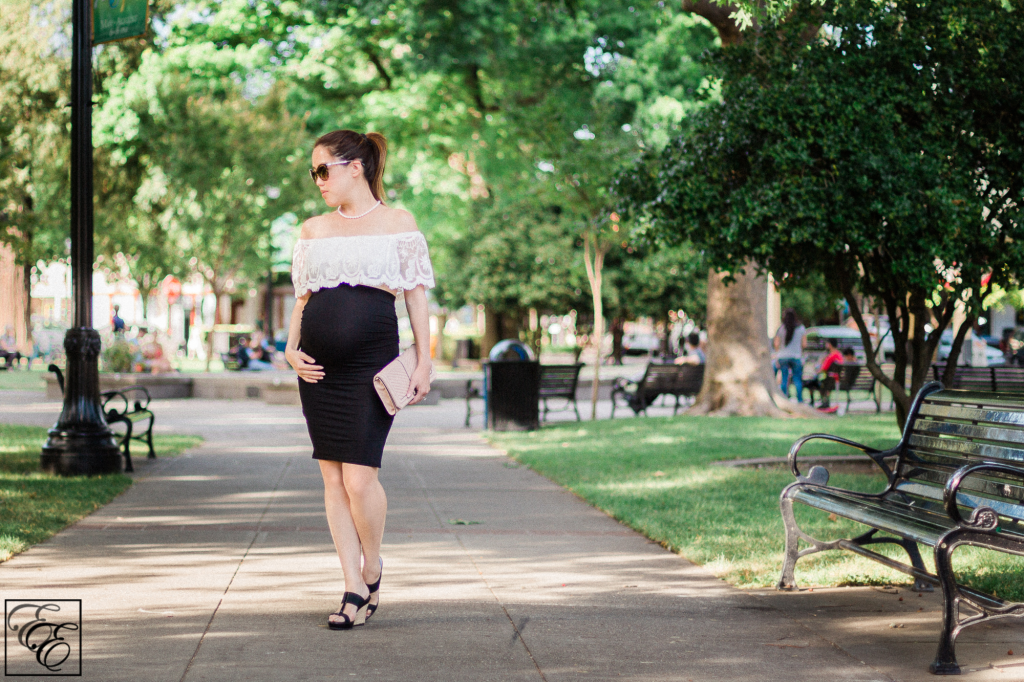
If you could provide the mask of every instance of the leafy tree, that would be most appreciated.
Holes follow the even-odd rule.
[[[707,266],[702,256],[688,244],[644,246],[632,247],[629,242],[622,242],[634,252],[624,259],[620,270],[621,275],[613,286],[618,290],[618,296],[627,314],[622,317],[647,316],[660,322],[666,334],[662,341],[664,350],[668,351],[669,312],[683,310],[689,318],[700,326],[706,321],[707,295],[706,284]]]
[[[65,255],[65,242],[69,233],[68,211],[70,192],[68,169],[70,149],[67,132],[70,121],[68,102],[70,82],[69,58],[70,54],[69,2],[41,5],[25,0],[6,2],[0,17],[0,241],[13,248],[16,263],[24,269],[25,301],[30,302],[31,269],[40,261],[53,261]],[[31,335],[30,305],[26,305],[26,328]]]
[[[867,343],[870,336],[859,311],[859,293],[884,303],[896,345],[896,377],[885,377],[871,356],[868,369],[894,393],[901,424],[909,407],[910,397],[923,383],[940,336],[960,305],[969,318],[954,341],[954,357],[991,284],[1008,285],[1024,262],[1019,212],[1024,191],[1022,130],[1011,121],[1020,120],[1024,98],[1020,11],[1007,14],[997,5],[934,0],[924,5],[900,2],[883,5],[853,0],[798,10],[782,25],[723,53],[715,62],[722,79],[723,103],[696,116],[689,131],[659,159],[658,195],[648,206],[664,234],[693,239],[714,266],[736,271],[752,261],[769,271],[799,276],[822,272],[843,293]],[[903,389],[909,363],[910,391]]]
[[[101,137],[111,148],[110,158],[123,164],[136,163],[146,171],[133,199],[138,210],[137,224],[149,228],[153,248],[148,257],[163,263],[173,263],[173,253],[184,254],[218,299],[229,290],[264,276],[272,258],[271,223],[283,214],[297,211],[302,201],[301,180],[308,147],[301,119],[289,115],[275,89],[256,97],[230,77],[245,65],[239,64],[238,55],[200,46],[144,55],[140,70],[111,88],[111,95],[99,118]],[[161,260],[167,246],[172,249],[170,258]],[[207,338],[209,363],[213,336]]]

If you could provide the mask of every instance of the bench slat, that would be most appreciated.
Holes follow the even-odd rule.
[[[1024,499],[1024,487],[1010,482],[1005,479],[998,479],[982,475],[976,475],[967,478],[962,484],[960,489],[974,492],[995,500],[1009,499],[1015,502],[1008,503],[1017,510],[1008,516],[1024,519],[1024,506],[1019,506]],[[943,489],[948,478],[955,470],[947,467],[938,468],[931,466],[919,466],[912,468],[908,468],[905,473],[912,473],[914,482],[934,491],[930,496],[941,501]]]
[[[925,416],[972,421],[995,424],[1024,425],[1024,412],[1016,412],[1003,410],[940,405],[925,403],[918,414]]]
[[[1015,444],[1024,444],[1024,429],[1001,428],[997,427],[949,421],[923,420],[918,419],[914,425],[914,432],[926,434],[940,434],[950,436],[957,436],[969,439],[979,439],[998,443]]]
[[[926,398],[926,403],[957,405],[974,405],[980,407],[987,407],[1005,409],[1011,412],[1019,412],[1024,409],[1019,396],[1004,396],[985,391],[957,389],[945,389],[931,394]]]
[[[1017,448],[1011,448],[997,445],[950,438],[941,438],[912,434],[909,440],[909,445],[916,448],[923,448],[940,453],[947,453],[953,455],[960,455],[964,464],[970,463],[975,460],[997,460],[1018,463],[1024,462],[1024,450]]]
[[[886,532],[909,537],[915,541],[933,546],[939,537],[953,527],[947,515],[930,510],[925,507],[914,507],[896,504],[891,501],[882,501],[877,504],[866,504],[861,500],[840,495],[831,490],[804,488],[794,494],[793,499],[809,506],[839,515]]]

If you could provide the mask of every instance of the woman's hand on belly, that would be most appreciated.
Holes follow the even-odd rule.
[[[300,350],[287,349],[285,353],[286,359],[296,372],[300,378],[309,383],[316,383],[324,377],[323,367],[314,363],[315,359]]]

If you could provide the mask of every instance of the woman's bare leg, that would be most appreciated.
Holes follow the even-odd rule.
[[[385,492],[378,479],[378,468],[346,463],[343,467],[343,478],[348,495],[351,517],[361,543],[363,561],[361,577],[365,585],[375,582],[380,575],[380,552],[387,510],[387,500]],[[379,600],[378,594],[374,599],[373,604]]]
[[[345,480],[345,467],[352,465],[325,460],[318,460],[325,485],[325,509],[332,536],[343,572],[346,592],[354,592],[365,598],[369,592],[362,575],[360,538],[351,510],[351,503]],[[355,618],[356,610],[355,605],[347,604],[343,612],[351,618]],[[341,623],[343,618],[331,615],[329,621]]]

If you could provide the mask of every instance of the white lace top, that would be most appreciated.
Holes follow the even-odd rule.
[[[413,289],[420,285],[430,288],[435,286],[426,240],[420,231],[393,234],[345,236],[298,240],[293,251],[292,278],[296,297],[325,288],[333,288],[343,283],[351,285],[383,286],[400,291]]]

